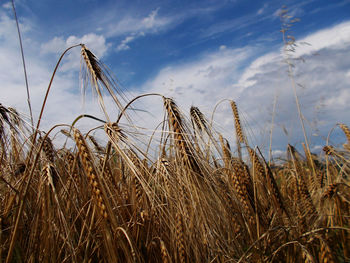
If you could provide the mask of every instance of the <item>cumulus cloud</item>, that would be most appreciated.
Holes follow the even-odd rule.
[[[23,69],[20,54],[18,40],[16,25],[14,20],[12,20],[6,12],[0,11],[0,62],[0,70],[1,88],[0,99],[1,103],[5,104],[9,102],[21,100],[23,98],[25,102],[25,96],[22,97],[20,91],[22,90],[24,95],[25,88],[24,84]],[[23,32],[24,34],[30,30],[30,26],[23,26],[21,23],[19,27],[24,28]],[[29,53],[32,52],[30,48],[24,50]],[[11,88],[8,86],[13,85]],[[23,42],[26,42],[25,38]]]
[[[72,35],[65,39],[62,37],[55,37],[51,40],[41,45],[41,52],[45,54],[49,53],[53,53],[60,54],[67,48],[74,45],[79,44],[85,44],[89,48],[94,51],[95,54],[99,57],[103,57],[106,53],[110,44],[106,43],[106,38],[102,35],[98,35],[94,33],[89,33],[80,37]]]
[[[306,37],[299,42],[303,43],[307,43],[310,45],[300,45],[296,51],[295,56],[309,55],[313,53],[317,52],[323,49],[342,49],[346,47],[350,46],[350,21],[348,21],[334,26],[314,33]]]
[[[52,73],[53,67],[57,61],[57,59],[67,47],[80,43],[84,43],[98,58],[102,58],[107,54],[110,49],[111,45],[107,40],[105,35],[107,31],[103,30],[97,34],[95,33],[89,33],[82,36],[76,35],[71,35],[67,37],[57,36],[42,44],[35,42],[36,40],[32,38],[32,29],[29,22],[27,25],[20,24],[23,35],[23,43],[36,43],[25,46],[25,50],[32,106],[35,120],[37,118]],[[63,60],[55,77],[48,99],[41,124],[41,128],[46,130],[59,123],[64,123],[69,124],[78,116],[83,113],[87,113],[103,119],[103,114],[96,99],[92,100],[87,99],[84,104],[82,104],[79,81],[80,59],[80,49],[76,48],[67,53]],[[22,77],[23,72],[19,49],[14,43],[18,43],[15,22],[11,17],[11,9],[7,13],[0,10],[0,37],[3,41],[0,42],[0,72],[1,86],[0,101],[3,105],[15,107],[21,112],[28,112],[26,101],[26,95],[24,81]],[[160,29],[169,21],[158,17],[158,9],[154,9],[148,16],[137,19],[131,19],[130,22],[135,27],[130,27],[123,33],[131,34],[124,39],[124,49],[132,41],[136,38],[143,36],[144,32],[150,33]],[[109,113],[113,116],[117,116],[117,111],[115,105],[109,97],[104,97],[105,104]],[[122,27],[126,20],[118,25]]]
[[[237,69],[240,63],[244,62],[248,57],[251,52],[249,49],[234,49],[232,50],[221,50],[206,56],[199,60],[191,63],[166,67],[162,70],[159,73],[155,78],[145,85],[153,87],[168,96],[186,95],[186,100],[193,100],[193,92],[200,96],[204,94],[218,98],[221,95],[217,93],[218,90],[232,82],[238,75]]]
[[[188,110],[191,105],[197,106],[209,117],[217,102],[223,99],[234,99],[237,103],[242,117],[242,121],[252,143],[268,148],[268,138],[274,98],[277,97],[277,103],[273,141],[276,150],[284,149],[287,143],[302,143],[303,138],[290,79],[288,75],[286,64],[283,60],[282,49],[258,56],[264,51],[260,48],[250,46],[240,49],[223,49],[210,54],[206,54],[197,61],[178,65],[170,65],[161,70],[158,74],[144,85],[144,92],[158,92],[174,98],[184,110]],[[335,26],[313,33],[300,40],[300,42],[309,42],[307,46],[300,45],[297,49],[295,56],[303,56],[305,62],[295,61],[294,78],[296,82],[298,95],[300,99],[307,130],[309,136],[319,135],[311,140],[317,145],[324,143],[323,139],[337,122],[350,123],[348,114],[350,107],[347,102],[350,98],[350,80],[347,76],[350,69],[350,45],[349,22],[345,22]],[[218,108],[214,118],[220,130],[229,138],[233,139],[232,133],[233,129],[232,115],[227,103],[223,102]],[[282,133],[284,128],[288,133]],[[247,65],[242,69],[242,65]]]
[[[79,44],[85,44],[98,58],[102,58],[107,52],[111,44],[106,42],[106,38],[102,35],[98,35],[94,33],[90,33],[80,37],[72,35],[65,39],[62,37],[55,37],[51,40],[41,45],[41,53],[44,54],[54,53],[58,55],[62,53],[66,49],[71,46]],[[62,66],[60,70],[64,71],[75,70],[79,70],[80,60],[80,53],[79,49],[75,49],[70,52],[65,59]]]
[[[101,56],[107,52],[108,44],[106,44],[104,37],[93,34],[88,34],[81,37],[71,36],[66,39],[58,37],[43,45],[26,45],[24,49],[26,56],[26,60],[30,92],[34,118],[37,120],[53,69],[52,64],[55,64],[57,58],[52,56],[52,53],[59,54],[68,46],[77,43],[83,42],[92,47],[94,52]],[[62,123],[69,124],[78,116],[84,112],[99,117],[103,116],[96,100],[87,100],[84,107],[81,102],[81,98],[79,84],[79,65],[80,61],[78,48],[76,62],[74,56],[65,58],[67,68],[76,63],[77,67],[72,71],[68,71],[62,70],[56,74],[48,99],[41,124],[42,130],[47,130],[56,124]],[[4,12],[0,12],[0,50],[0,74],[1,86],[0,101],[3,105],[14,107],[21,113],[28,113],[27,101],[23,71],[19,48],[17,34],[15,21],[9,15]],[[31,39],[31,28],[27,26],[22,32],[23,40],[24,43],[32,43],[36,40]],[[109,98],[106,98],[106,104],[113,112],[113,104]]]
[[[191,105],[198,106],[205,115],[210,117],[216,103],[225,99],[232,99],[237,102],[244,127],[252,143],[267,147],[273,101],[277,96],[277,107],[273,140],[275,152],[283,150],[287,142],[298,143],[303,140],[291,85],[281,51],[266,53],[262,47],[250,46],[237,49],[222,46],[214,52],[204,54],[197,60],[185,63],[169,65],[161,70],[151,79],[142,85],[142,92],[155,92],[174,98],[184,111],[188,111]],[[349,109],[350,89],[350,22],[348,21],[311,34],[300,40],[311,45],[299,45],[294,55],[296,57],[303,56],[305,63],[296,60],[294,74],[305,120],[307,125],[309,135],[316,133],[325,137],[333,125],[340,121],[350,124]],[[171,20],[159,17],[159,9],[154,9],[147,17],[125,19],[98,34],[91,33],[80,36],[74,35],[67,37],[57,36],[42,45],[29,45],[25,50],[28,63],[29,77],[34,115],[38,115],[47,86],[52,73],[50,65],[55,62],[60,53],[70,45],[84,43],[100,58],[106,56],[111,46],[107,41],[108,37],[119,36],[123,39],[117,49],[124,50],[130,47],[130,43],[143,34],[151,33],[169,26]],[[67,55],[55,79],[44,115],[43,128],[46,129],[57,123],[69,123],[83,111],[101,118],[102,114],[96,101],[87,101],[85,108],[80,107],[78,75],[80,61],[79,48]],[[7,106],[13,106],[24,112],[28,112],[23,102],[26,101],[24,81],[20,76],[22,69],[20,54],[16,45],[17,41],[15,21],[3,12],[0,15],[0,57],[0,73],[1,85],[0,102]],[[143,100],[143,106],[133,108],[144,110],[146,117],[139,120],[144,122],[144,126],[153,130],[162,119],[160,115],[162,103],[158,98],[148,98]],[[214,119],[219,131],[233,142],[233,121],[228,103],[224,100],[217,108]],[[30,24],[21,26],[25,43],[32,43]],[[322,142],[316,138],[314,149],[318,149]],[[106,98],[107,109],[113,108],[110,99]],[[282,132],[283,128],[287,130],[287,135]]]
[[[54,37],[54,38],[47,42],[48,43],[43,43],[41,46],[41,51],[43,54],[54,53],[58,53],[63,52],[66,47],[67,49],[67,44],[63,37]]]

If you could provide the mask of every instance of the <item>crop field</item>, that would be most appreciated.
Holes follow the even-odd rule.
[[[95,117],[81,114],[71,126],[58,124],[48,131],[40,130],[40,117],[36,129],[25,123],[16,110],[0,104],[0,262],[350,262],[350,237],[349,233],[350,199],[350,129],[344,124],[338,124],[336,128],[343,131],[345,144],[339,148],[325,143],[322,153],[318,155],[311,153],[307,141],[300,145],[301,152],[291,145],[286,145],[285,160],[276,162],[261,154],[259,147],[250,144],[239,119],[239,108],[234,101],[230,100],[233,121],[232,132],[237,140],[232,146],[215,128],[211,120],[196,107],[180,110],[175,101],[160,94],[145,94],[128,101],[121,100],[115,84],[93,53],[81,43],[81,54],[85,75],[85,83],[95,90],[106,117],[101,126],[97,126]],[[156,96],[164,106],[164,119],[156,140],[145,136],[145,144],[153,145],[145,150],[130,140],[134,132],[120,126],[121,118],[132,125],[132,104],[148,96]],[[108,116],[102,97],[103,92],[110,94],[120,111],[118,118]],[[72,146],[56,147],[53,134],[61,130]],[[75,125],[81,118],[92,119],[91,131],[82,133]],[[106,142],[104,146],[90,132],[97,129],[103,131]],[[189,111],[190,120],[185,118],[182,112]]]

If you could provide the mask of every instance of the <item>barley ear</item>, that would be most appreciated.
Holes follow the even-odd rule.
[[[340,128],[341,128],[345,135],[347,140],[347,143],[342,146],[347,150],[350,151],[350,130],[347,125],[341,123],[339,124],[338,124]]]
[[[238,111],[237,106],[235,102],[231,100],[230,103],[232,111],[234,116],[235,126],[236,136],[237,148],[239,159],[242,159],[241,147],[241,143],[243,143],[247,144],[247,142],[244,135],[241,124]]]

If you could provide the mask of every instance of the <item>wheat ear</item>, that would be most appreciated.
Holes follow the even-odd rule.
[[[264,158],[262,158],[264,163],[264,168],[260,161],[257,155],[256,151],[255,151],[249,147],[248,146],[248,151],[251,159],[254,164],[254,167],[256,167],[259,174],[263,175],[265,179],[266,179],[271,192],[272,192],[273,203],[277,209],[279,213],[281,213],[285,212],[289,219],[289,214],[286,209],[280,192],[269,165],[267,163]]]
[[[191,170],[198,172],[200,171],[198,164],[196,160],[193,156],[193,153],[190,149],[187,136],[185,134],[181,116],[180,112],[177,106],[173,100],[169,98],[164,98],[164,105],[168,114],[169,118],[169,125],[172,130],[173,131],[176,145],[179,151],[185,166],[190,166]]]
[[[208,124],[204,116],[201,111],[200,111],[198,107],[191,106],[190,110],[190,114],[191,118],[198,129],[200,131],[204,130],[207,131],[208,131]]]
[[[341,128],[345,135],[347,140],[347,143],[343,145],[346,150],[350,151],[350,130],[347,125],[341,123],[339,124],[338,124],[340,128]]]
[[[185,250],[184,237],[183,220],[181,215],[178,211],[176,214],[176,239],[178,254],[178,261],[181,263],[185,263]]]
[[[316,218],[318,214],[312,200],[307,184],[305,177],[305,173],[302,168],[300,164],[300,161],[296,153],[296,151],[294,147],[290,145],[288,145],[288,150],[291,155],[295,170],[296,176],[296,181],[297,193],[302,201],[303,202],[305,208],[303,213],[301,209],[300,212],[302,216],[302,217],[310,219],[311,223]],[[299,204],[300,210],[301,208]]]
[[[162,241],[164,240],[160,240],[160,246],[162,261],[162,263],[169,263],[169,254],[164,242]]]
[[[93,194],[96,199],[98,208],[100,209],[100,215],[106,219],[107,219],[108,215],[106,208],[106,206],[102,196],[101,191],[99,184],[97,180],[97,174],[95,166],[93,162],[93,159],[88,146],[84,138],[78,129],[74,128],[73,130],[74,136],[75,141],[78,147],[79,155],[81,159],[83,168],[88,178],[89,183]]]
[[[231,100],[230,103],[233,114],[234,115],[235,127],[236,134],[237,148],[239,158],[242,159],[241,148],[241,143],[246,143],[246,141],[241,124],[238,111],[237,106],[235,102]]]
[[[248,230],[252,238],[254,238],[255,229],[254,226],[256,226],[256,222],[254,214],[255,211],[254,196],[252,189],[252,185],[248,186],[246,179],[248,170],[245,168],[243,163],[239,160],[234,160],[233,158],[232,163],[232,170],[229,174],[231,179],[233,183],[234,188],[238,196],[240,202],[243,207],[244,212],[247,217],[248,225]]]

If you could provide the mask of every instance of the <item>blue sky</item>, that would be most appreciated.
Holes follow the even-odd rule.
[[[281,44],[280,21],[276,11],[282,7],[281,1],[175,1],[88,1],[22,1],[18,3],[18,12],[20,17],[30,19],[35,26],[33,32],[34,36],[42,41],[48,42],[55,37],[61,37],[65,39],[73,35],[77,37],[93,33],[105,37],[106,43],[109,47],[108,52],[103,59],[121,79],[128,86],[138,85],[155,74],[166,65],[192,60],[204,53],[213,51],[223,45],[232,48],[237,48],[249,45],[258,45],[265,46],[266,50],[276,48]],[[289,7],[291,14],[301,19],[301,23],[293,28],[293,32],[296,37],[300,37],[321,28],[344,21],[349,18],[350,1],[286,1],[282,3]]]
[[[62,51],[70,45],[82,42],[108,66],[131,98],[136,94],[158,92],[174,98],[186,114],[191,105],[198,106],[209,118],[216,103],[223,99],[235,99],[242,114],[242,120],[253,143],[267,148],[273,104],[276,96],[276,113],[274,135],[274,147],[276,151],[284,149],[287,143],[297,144],[303,141],[290,81],[283,62],[281,24],[278,12],[286,4],[291,15],[301,20],[292,27],[291,32],[299,43],[293,57],[305,59],[295,61],[295,76],[309,135],[315,150],[320,148],[332,127],[339,121],[350,125],[349,109],[350,59],[350,1],[248,1],[244,0],[220,1],[108,1],[86,0],[69,1],[33,0],[20,0],[15,2],[23,36],[34,114],[38,115],[45,90],[55,64]],[[75,50],[66,57],[55,82],[43,123],[43,128],[47,129],[56,123],[71,123],[74,118],[83,112],[101,116],[96,100],[87,100],[82,107],[79,91],[79,73],[80,67],[79,50]],[[7,106],[14,106],[22,112],[27,113],[24,83],[15,25],[10,2],[2,1],[0,12],[0,79],[1,85],[0,102]],[[224,102],[218,106],[215,119],[218,131],[232,140],[233,123],[228,104]],[[155,102],[160,106],[153,112],[139,118],[140,124],[154,129],[162,110],[161,103],[150,99],[143,102],[142,106],[151,112]],[[342,143],[337,129],[332,137],[335,143]]]

